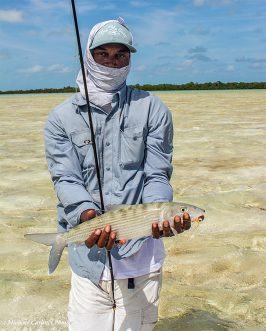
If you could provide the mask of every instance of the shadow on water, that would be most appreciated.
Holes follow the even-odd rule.
[[[240,330],[240,327],[233,322],[221,319],[216,315],[205,311],[199,310],[190,310],[189,312],[180,317],[175,317],[160,319],[156,326],[155,331],[230,331],[234,330],[235,331]]]

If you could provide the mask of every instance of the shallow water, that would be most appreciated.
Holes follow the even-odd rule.
[[[156,330],[266,330],[266,290],[265,271],[266,249],[265,224],[266,206],[265,202],[266,184],[266,116],[265,112],[266,90],[254,91],[240,91],[156,92],[170,108],[173,114],[175,133],[174,171],[172,181],[176,200],[196,204],[207,210],[206,222],[177,237],[165,240],[167,255],[164,270],[164,281],[161,295],[160,318]],[[66,315],[70,276],[65,253],[55,274],[47,276],[48,248],[23,240],[24,232],[47,232],[55,230],[55,197],[44,157],[42,135],[44,121],[50,109],[69,96],[65,94],[41,95],[13,95],[0,97],[1,140],[0,151],[1,184],[0,215],[0,330],[66,330]]]

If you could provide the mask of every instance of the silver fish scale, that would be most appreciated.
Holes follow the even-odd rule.
[[[116,209],[94,218],[75,227],[64,233],[38,233],[26,234],[25,237],[39,243],[52,246],[49,258],[49,273],[52,273],[56,268],[60,260],[63,251],[68,243],[83,243],[95,229],[104,227],[108,224],[110,224],[112,228],[117,234],[117,239],[127,239],[125,240],[135,239],[151,235],[152,230],[150,225],[154,222],[159,221],[159,223],[165,219],[169,221],[171,226],[173,226],[173,220],[175,215],[182,215],[184,211],[188,212],[192,221],[200,221],[204,219],[205,210],[189,204],[176,202],[169,203],[165,202],[155,203],[123,206],[117,206]]]
[[[117,239],[131,239],[143,237],[151,234],[151,223],[159,219],[162,209],[165,203],[151,203],[153,204],[132,205],[119,209],[111,211],[96,217],[89,221],[83,223],[72,229],[63,235],[68,242],[84,242],[93,231],[98,228],[102,228],[109,224],[111,225],[113,231],[117,231]]]

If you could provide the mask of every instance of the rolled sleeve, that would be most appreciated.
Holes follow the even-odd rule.
[[[170,112],[159,99],[155,98],[154,105],[153,103],[149,121],[148,133],[146,140],[146,150],[144,166],[145,180],[142,202],[145,203],[160,201],[172,201],[173,197],[173,191],[170,182],[172,172],[173,132],[172,117]]]
[[[64,208],[66,216],[67,216],[68,224],[69,224],[68,229],[69,229],[80,223],[80,219],[81,213],[85,210],[90,209],[94,209],[97,211],[96,212],[100,213],[98,206],[95,204],[94,203],[85,201],[86,202],[76,203],[78,204],[69,205],[68,207]]]

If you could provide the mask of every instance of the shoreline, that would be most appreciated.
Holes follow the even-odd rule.
[[[205,90],[209,91],[226,90],[257,90],[266,89],[266,82],[230,82],[224,83],[220,81],[215,82],[197,83],[191,82],[183,84],[165,84],[167,83],[159,84],[128,84],[128,86],[138,89],[149,91],[198,91]],[[79,88],[70,86],[66,86],[61,88],[43,88],[23,90],[19,89],[15,90],[0,91],[0,95],[7,94],[24,94],[49,93],[70,93],[77,92]]]
[[[206,90],[208,89],[188,90],[146,90],[147,92],[156,93],[181,93],[179,94],[186,93],[216,93],[220,93],[224,92],[229,93],[238,92],[242,93],[243,92],[259,92],[266,91],[266,87],[264,90],[264,88],[262,89],[214,89]],[[10,93],[1,93],[0,91],[0,97],[21,96],[42,96],[47,95],[51,96],[54,95],[54,96],[62,94],[68,95],[72,95],[80,91],[74,91],[72,92],[36,92]]]

